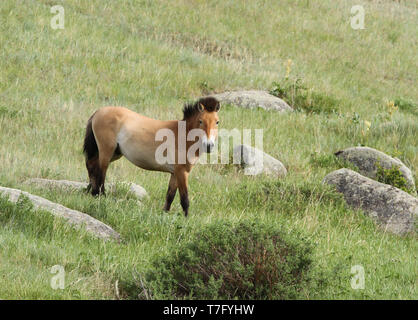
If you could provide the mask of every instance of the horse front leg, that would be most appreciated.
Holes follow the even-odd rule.
[[[177,183],[180,195],[180,202],[186,217],[188,216],[189,203],[188,194],[188,171],[185,170],[185,168],[181,168],[175,172]]]
[[[178,186],[177,185],[177,180],[174,174],[171,174],[171,175],[167,192],[166,197],[166,201],[164,207],[164,211],[169,211],[172,203],[175,197],[177,190]]]

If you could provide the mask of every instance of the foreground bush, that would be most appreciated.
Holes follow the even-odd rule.
[[[305,283],[309,282],[308,273],[311,263],[311,248],[304,240],[289,235],[268,225],[245,221],[234,224],[221,221],[207,226],[202,230],[195,233],[191,240],[173,249],[168,255],[154,259],[152,271],[147,274],[147,282],[152,298],[221,299],[289,299],[298,298]]]

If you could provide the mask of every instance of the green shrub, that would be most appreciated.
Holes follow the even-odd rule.
[[[414,191],[408,184],[405,178],[400,170],[398,166],[392,165],[392,167],[388,169],[383,168],[379,162],[376,162],[377,171],[376,174],[376,178],[379,182],[391,185],[404,191],[412,194]]]
[[[309,272],[311,264],[311,246],[302,238],[289,235],[269,225],[246,221],[234,224],[223,221],[219,221],[205,227],[194,234],[191,240],[172,249],[169,254],[155,259],[152,265],[152,270],[146,276],[149,289],[153,298],[215,299],[287,299],[298,298],[304,285],[309,282]]]
[[[296,110],[311,113],[324,113],[329,114],[338,112],[340,102],[334,98],[320,93],[314,92],[305,86],[300,78],[293,80],[289,78],[285,78],[282,82],[273,82],[273,88],[270,93],[284,100]]]

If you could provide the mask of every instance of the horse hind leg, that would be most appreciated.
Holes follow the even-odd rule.
[[[91,192],[93,196],[98,194],[98,183],[100,182],[98,178],[101,174],[100,175],[99,159],[98,155],[93,158],[89,159],[86,159],[86,165],[88,173],[89,179],[89,184],[87,188],[87,193]]]
[[[99,154],[97,164],[93,174],[94,174],[94,178],[95,184],[92,184],[92,195],[105,194],[105,181],[106,175],[110,162],[114,161],[120,158],[121,156],[115,137],[103,136],[102,139],[98,140],[98,146]]]
[[[118,144],[112,154],[111,152],[111,143],[107,146],[102,147],[102,151],[95,161],[93,165],[92,176],[90,179],[91,183],[90,182],[89,186],[92,190],[92,194],[95,195],[101,194],[105,194],[105,189],[104,185],[107,171],[109,164],[121,158],[122,154],[120,150]]]
[[[94,114],[90,118],[87,124],[85,137],[84,140],[83,149],[85,156],[86,162],[85,162],[88,173],[89,179],[89,184],[87,188],[87,192],[96,192],[97,188],[98,178],[100,176],[99,171],[100,170],[99,163],[99,152],[98,147],[95,136],[93,132],[92,125],[92,121]]]
[[[121,158],[122,157],[122,153],[118,144],[117,143],[116,148],[110,161],[111,162],[113,162]]]
[[[92,195],[105,194],[105,183],[106,173],[110,162],[115,160],[122,155],[121,153],[116,140],[117,128],[117,122],[111,114],[102,113],[98,110],[89,120],[86,129],[86,134],[84,144],[84,152],[86,156],[86,164],[89,175],[91,191]]]
[[[92,157],[86,159],[86,165],[89,177],[89,184],[87,188],[87,192],[90,192],[94,196],[105,193],[105,188],[104,186],[106,174],[109,164],[112,158],[113,152],[109,152],[109,148],[100,147],[100,143],[99,145],[98,153]]]

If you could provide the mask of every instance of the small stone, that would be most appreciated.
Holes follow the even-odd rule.
[[[247,145],[239,145],[235,147],[233,152],[234,162],[240,164],[244,167],[244,173],[247,175],[257,175],[263,173],[270,175],[276,175],[280,177],[286,177],[287,171],[284,165],[278,160],[260,150]]]

